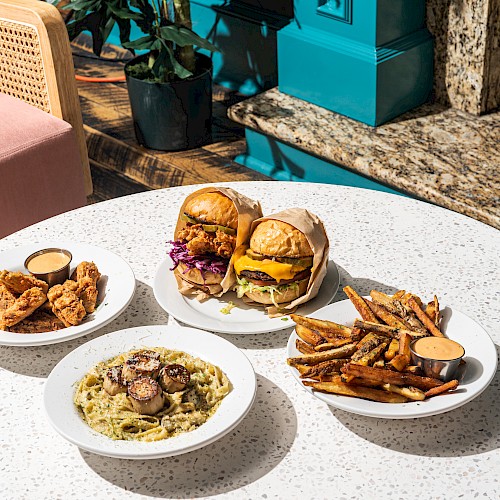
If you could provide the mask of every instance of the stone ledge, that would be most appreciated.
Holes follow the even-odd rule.
[[[295,147],[307,153],[337,164],[431,202],[472,217],[500,229],[500,189],[498,181],[500,150],[500,112],[478,117],[437,104],[426,104],[382,126],[374,128],[285,94],[275,88],[233,106],[228,109],[229,117],[240,124]]]

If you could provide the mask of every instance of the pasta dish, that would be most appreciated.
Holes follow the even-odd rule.
[[[184,352],[171,350],[160,346],[146,350],[133,350],[119,355],[98,364],[86,374],[79,383],[74,398],[74,402],[85,422],[94,430],[114,440],[157,441],[173,437],[181,433],[191,431],[202,425],[215,413],[224,397],[231,391],[230,382],[220,368]]]

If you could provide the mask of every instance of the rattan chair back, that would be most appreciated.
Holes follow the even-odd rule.
[[[67,30],[61,15],[53,5],[37,0],[0,0],[0,92],[18,98],[71,124],[77,137],[85,180],[85,189],[88,196],[92,193],[92,184],[86,142],[74,72],[74,68]]]

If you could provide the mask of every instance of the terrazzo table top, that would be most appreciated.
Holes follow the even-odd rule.
[[[21,245],[62,237],[99,245],[120,255],[131,264],[137,279],[136,295],[127,310],[109,325],[85,337],[61,344],[30,348],[0,347],[0,381],[2,400],[0,407],[0,496],[6,499],[101,499],[194,498],[217,496],[228,498],[404,498],[498,498],[500,461],[500,390],[498,373],[489,388],[473,401],[456,410],[433,417],[403,421],[394,421],[357,416],[328,406],[299,388],[285,362],[285,346],[292,329],[262,335],[221,335],[244,351],[257,371],[258,392],[254,406],[242,423],[222,439],[200,450],[172,458],[147,461],[129,461],[102,457],[80,450],[63,439],[51,427],[45,416],[42,400],[44,382],[54,365],[74,348],[95,337],[117,330],[140,325],[175,323],[156,303],[152,288],[156,267],[164,259],[167,240],[171,238],[181,200],[196,187],[189,186],[142,193],[96,204],[50,219],[0,240],[0,252]],[[324,221],[331,243],[331,256],[339,266],[342,287],[349,284],[363,294],[375,287],[387,292],[402,288],[430,296],[436,292],[442,303],[456,307],[483,325],[498,346],[500,342],[499,274],[500,232],[475,220],[437,206],[385,193],[331,185],[271,182],[228,184],[248,196],[262,200],[264,214],[298,205],[317,213]],[[344,300],[342,290],[333,300]]]
[[[479,117],[437,104],[426,104],[376,128],[372,127],[283,93],[275,88],[232,106],[228,111],[229,117],[239,123],[291,145],[310,154],[315,155],[418,197],[475,218],[500,229],[500,184],[497,179],[500,162],[500,111]]]

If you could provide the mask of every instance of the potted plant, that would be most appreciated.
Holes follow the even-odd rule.
[[[105,42],[114,26],[118,26],[122,46],[132,51],[148,51],[126,63],[125,70],[136,136],[139,142],[149,148],[167,151],[186,149],[197,147],[209,140],[211,135],[212,103],[212,66],[210,58],[195,52],[194,46],[212,51],[218,50],[215,46],[192,31],[189,0],[74,0],[63,8],[73,9],[73,19],[67,26],[71,41],[83,31],[91,31],[94,53],[99,56]],[[135,40],[130,41],[131,22],[135,23],[145,35]]]

